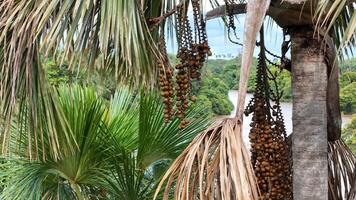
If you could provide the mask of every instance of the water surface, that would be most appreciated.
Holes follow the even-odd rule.
[[[286,129],[287,135],[291,134],[292,130],[292,103],[288,102],[283,102],[281,103],[282,113],[284,118]],[[248,117],[244,116],[243,123],[243,137],[245,144],[249,147],[250,145],[248,135],[250,127],[251,119],[252,115],[248,116]],[[234,109],[228,117],[233,117],[235,116],[237,101],[238,95],[238,91],[236,90],[230,90],[228,94],[229,98],[229,100],[233,103],[234,107]],[[346,124],[351,120],[351,116],[342,116],[342,127]],[[254,96],[251,94],[247,94],[245,102],[245,108],[251,99]]]

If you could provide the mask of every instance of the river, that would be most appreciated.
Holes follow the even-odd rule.
[[[292,130],[292,103],[287,102],[283,102],[281,103],[282,113],[284,118],[286,129],[288,135],[291,134]],[[243,137],[245,144],[249,147],[250,145],[248,135],[250,127],[249,125],[251,122],[251,115],[247,117],[245,116],[244,115],[243,126]],[[230,90],[228,94],[229,98],[229,100],[233,103],[234,107],[234,109],[228,117],[234,117],[236,110],[237,101],[238,95],[238,91],[236,90]],[[351,120],[351,116],[342,116],[342,127],[346,124]],[[251,94],[247,94],[245,104],[245,108],[251,99],[254,96]],[[219,117],[220,118],[224,116]]]

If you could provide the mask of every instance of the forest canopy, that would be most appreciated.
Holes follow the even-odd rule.
[[[229,90],[237,90],[239,81],[240,63],[241,56],[231,59],[211,59],[207,61],[205,70],[202,73],[202,80],[200,84],[200,89],[195,91],[197,96],[198,105],[204,105],[205,109],[211,116],[224,115],[228,115],[233,111],[233,106],[228,97]],[[44,60],[47,75],[50,83],[54,85],[59,85],[65,83],[77,83],[85,85],[91,83],[97,87],[98,93],[108,98],[114,93],[116,85],[114,77],[108,72],[95,70],[94,72],[74,71],[70,71],[65,64],[61,66],[52,59]],[[340,66],[340,101],[341,111],[345,114],[351,114],[356,113],[356,58],[352,58],[342,62]],[[275,67],[269,66],[272,72],[279,72],[277,79],[279,90],[283,92],[281,100],[285,102],[291,102],[292,98],[291,79],[290,73],[286,70],[281,71]],[[254,57],[250,78],[248,82],[248,92],[253,94],[255,86],[255,77],[256,73],[257,59]],[[173,65],[179,61],[171,54],[170,59]]]

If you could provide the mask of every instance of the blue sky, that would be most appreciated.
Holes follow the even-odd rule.
[[[212,50],[213,54],[229,54],[236,55],[242,52],[242,47],[231,42],[229,40],[227,36],[227,30],[224,25],[221,19],[215,19],[207,22],[207,31],[209,44]],[[265,26],[265,41],[266,47],[270,50],[275,53],[280,54],[280,47],[283,40],[283,35],[282,31],[279,27],[273,26],[272,27],[267,25],[268,21],[266,19]],[[240,16],[235,20],[235,24],[237,28],[237,36],[239,37],[239,41],[242,43],[243,32],[244,22],[244,16]],[[258,53],[257,49],[255,51],[255,57]],[[233,34],[230,37],[235,38]]]
[[[229,40],[227,36],[227,30],[224,25],[223,21],[220,18],[207,21],[207,30],[208,40],[213,56],[209,58],[214,59],[218,55],[224,54],[226,55],[230,55],[234,57],[242,52],[242,47],[231,42]],[[279,55],[280,53],[280,47],[283,40],[283,35],[282,31],[279,27],[275,26],[267,25],[269,20],[265,20],[265,39],[266,47],[273,52]],[[235,20],[235,24],[237,28],[237,34],[240,42],[242,41],[244,22],[244,15],[239,15]],[[168,41],[168,49],[169,53],[175,54],[177,47],[175,43],[173,48]],[[256,49],[254,53],[256,57],[259,51]],[[234,36],[231,37],[234,38]]]
[[[213,59],[218,55],[224,54],[234,57],[242,52],[242,47],[237,45],[230,42],[227,36],[227,31],[222,20],[219,18],[207,22],[207,30],[208,40],[213,56],[208,58]],[[280,56],[281,50],[281,45],[283,41],[283,36],[282,29],[274,23],[270,23],[271,20],[267,17],[265,21],[265,44],[267,49],[276,54]],[[237,28],[237,35],[240,37],[240,41],[242,41],[243,32],[244,24],[244,15],[238,15],[235,19],[235,25]],[[177,46],[174,40],[172,48],[172,42],[168,40],[168,53],[175,54],[177,50]],[[208,0],[203,0],[203,11],[206,12],[212,10],[212,8]],[[259,50],[256,48],[253,55],[257,57]],[[224,0],[217,0],[220,5],[224,5]],[[188,14],[191,18],[192,14],[191,7],[188,11]],[[287,54],[287,57],[290,57],[290,50]],[[355,47],[352,52],[356,52]],[[355,54],[350,56],[351,57],[355,57]]]

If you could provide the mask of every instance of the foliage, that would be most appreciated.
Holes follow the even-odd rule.
[[[87,69],[99,68],[110,72],[115,78],[115,85],[124,82],[134,86],[143,85],[151,86],[155,78],[154,74],[156,69],[155,60],[159,55],[156,43],[158,36],[157,31],[151,32],[146,19],[158,17],[170,10],[176,5],[176,1],[128,1],[124,0],[108,1],[94,1],[90,0],[76,1],[67,0],[61,1],[43,0],[39,1],[35,0],[23,1],[12,0],[8,1],[1,1],[0,6],[1,17],[0,22],[0,91],[0,109],[1,115],[6,116],[7,124],[9,124],[13,117],[18,114],[18,106],[27,107],[19,111],[27,110],[32,113],[32,117],[27,123],[32,132],[33,140],[46,137],[38,130],[51,129],[53,141],[58,137],[55,132],[56,120],[50,113],[55,113],[57,108],[52,107],[52,95],[56,92],[49,88],[43,72],[43,67],[39,57],[43,55],[47,57],[53,56],[68,64],[72,69],[83,66]],[[1,148],[3,153],[8,153],[9,138],[7,134],[11,126],[5,126],[5,132],[2,136],[3,144]],[[170,17],[167,30],[172,33],[174,21]],[[59,150],[54,144],[51,149],[55,153]],[[66,81],[57,79],[58,82]]]
[[[215,59],[217,60],[208,60],[206,64],[206,71],[202,77],[202,83],[200,92],[198,94],[198,104],[203,104],[210,108],[206,111],[217,115],[226,115],[230,114],[233,108],[231,103],[228,98],[228,90],[237,90],[240,74],[240,56],[229,60]],[[278,73],[277,80],[279,90],[283,92],[282,101],[291,101],[292,96],[291,91],[291,77],[289,71],[284,70]],[[248,92],[254,92],[255,86],[255,82],[257,59],[254,58],[250,72],[250,77],[248,81]],[[273,74],[279,70],[274,67],[270,67]],[[271,81],[272,88],[274,86]]]
[[[91,85],[96,92],[100,96],[104,97],[108,100],[114,94],[117,86],[115,76],[109,69],[109,71],[102,69],[96,69],[90,70],[83,68],[76,68],[72,69],[65,63],[61,64],[53,58],[42,58],[43,67],[49,84],[56,87],[60,86],[62,84],[77,84],[83,86]]]
[[[202,75],[203,82],[213,82],[212,77],[219,79],[228,87],[228,90],[234,90],[238,88],[240,65],[239,67],[240,57],[228,60],[223,60],[219,59],[207,61],[206,73]],[[355,112],[353,105],[356,105],[354,101],[356,97],[354,90],[355,85],[353,84],[356,80],[356,58],[346,60],[340,64],[340,103],[342,112],[349,113]],[[272,73],[279,73],[276,80],[279,90],[284,93],[281,98],[282,101],[288,102],[292,100],[291,77],[291,73],[285,70],[281,71],[275,67],[269,66]],[[209,107],[216,99],[212,98],[215,95],[206,95],[204,94],[211,93],[219,94],[216,87],[204,87],[201,91],[204,95],[198,96],[201,103],[205,104]],[[255,86],[255,78],[257,61],[255,58],[250,73],[250,77],[248,81],[248,92],[253,93]],[[218,116],[220,112],[215,112],[217,111],[225,110],[227,114],[229,109],[224,97],[220,96],[220,101],[215,103],[220,104],[218,107],[225,109],[215,109],[215,111],[209,111]],[[274,86],[273,82],[270,82],[272,89]],[[227,91],[221,94],[227,95]],[[207,100],[211,101],[208,104]]]
[[[341,110],[346,113],[348,114],[351,113],[355,113],[356,111],[356,82],[354,82],[350,84],[341,89],[340,96],[340,102]]]
[[[356,115],[353,115],[350,123],[346,125],[346,126],[342,131],[342,137],[346,144],[347,144],[354,154],[356,154]]]
[[[340,87],[343,88],[350,84],[354,82],[356,82],[356,68],[355,71],[351,71],[343,72],[345,73],[341,74],[340,79]]]
[[[340,67],[341,73],[343,73],[349,71],[356,71],[356,58],[349,58],[351,59],[344,60],[340,63]]]
[[[228,86],[220,79],[216,77],[214,77],[211,73],[207,72],[204,76],[203,74],[203,79],[201,83],[201,87],[199,93],[198,100],[198,104],[202,104],[208,106],[210,106],[212,112],[217,115],[228,115],[232,112],[233,107],[232,103],[229,100],[227,95],[229,90]]]
[[[292,100],[291,78],[291,74],[289,71],[283,70],[282,71],[274,67],[270,67],[271,72],[277,74],[276,78],[276,82],[278,87],[279,92],[282,92],[281,102],[282,101],[288,102]],[[273,81],[270,81],[270,84],[273,90],[277,89]]]
[[[43,67],[46,72],[49,84],[56,86],[58,86],[62,84],[68,84],[74,75],[68,70],[68,66],[64,65],[59,65],[52,59],[46,59],[43,63]]]
[[[356,43],[356,37],[355,33],[356,29],[356,15],[354,2],[350,1],[340,0],[328,1],[318,0],[317,5],[316,11],[314,14],[316,25],[318,29],[329,31],[333,34],[333,39],[335,44],[338,49],[342,49],[344,54],[353,53],[353,49]]]
[[[339,80],[340,82],[340,101],[341,111],[345,113],[346,114],[355,113],[356,111],[356,58],[352,58],[344,61],[340,64],[340,70],[341,72]]]
[[[98,188],[104,188],[105,172],[104,174],[105,164],[103,161],[104,157],[100,148],[101,144],[98,138],[106,135],[105,130],[101,121],[105,114],[102,100],[98,99],[92,90],[82,90],[78,86],[72,89],[58,88],[59,95],[58,104],[63,110],[66,121],[75,140],[76,147],[69,146],[67,142],[62,142],[60,150],[61,158],[57,159],[47,152],[50,151],[43,151],[44,155],[42,160],[38,161],[28,161],[24,159],[12,168],[3,171],[2,176],[13,177],[7,182],[5,182],[5,187],[1,195],[1,199],[40,199],[44,197],[46,199],[53,199],[57,197],[60,199],[82,199],[89,194],[86,193],[87,190],[94,189],[93,184]],[[58,130],[58,134],[59,138],[63,137],[64,133]],[[47,144],[43,143],[45,149],[49,148]],[[25,156],[20,154],[19,156]]]
[[[209,71],[216,77],[220,79],[231,89],[237,90],[238,88],[238,82],[239,84],[241,58],[239,54],[236,58],[227,60],[218,59],[214,60],[208,60],[206,66],[207,64],[207,71]],[[248,81],[248,92],[250,92],[254,91],[255,83],[255,76],[257,63],[257,59],[254,58],[252,63],[252,67],[250,73],[250,77]]]
[[[62,108],[65,117],[65,121],[70,129],[74,138],[76,146],[73,148],[65,142],[61,143],[60,153],[61,157],[57,159],[47,151],[41,152],[45,154],[45,159],[34,161],[27,160],[24,154],[14,151],[12,157],[6,157],[2,158],[0,176],[2,192],[1,199],[82,199],[128,199],[132,200],[151,199],[159,177],[165,170],[170,162],[175,159],[197,134],[205,129],[207,125],[206,115],[196,116],[197,110],[191,110],[186,114],[190,123],[184,130],[178,130],[179,120],[175,119],[168,124],[164,124],[163,113],[163,104],[156,104],[159,100],[155,94],[135,94],[126,89],[119,90],[109,102],[97,95],[93,89],[76,86],[70,88],[61,86],[58,90],[58,100],[54,102]],[[58,131],[59,138],[63,137],[64,132]],[[159,168],[163,168],[155,174],[153,168]],[[14,128],[14,132],[26,130]],[[45,142],[45,148],[49,148]]]

